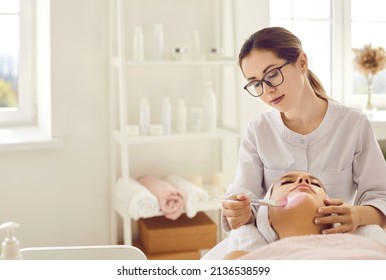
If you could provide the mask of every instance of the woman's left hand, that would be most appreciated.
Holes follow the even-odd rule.
[[[359,214],[355,206],[351,206],[346,204],[340,199],[325,199],[325,206],[318,209],[318,214],[323,216],[315,218],[315,224],[341,224],[322,231],[323,234],[342,233],[351,233],[355,232],[357,228],[360,224],[359,219],[360,221]]]

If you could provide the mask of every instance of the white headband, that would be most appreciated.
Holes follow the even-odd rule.
[[[268,206],[260,206],[257,213],[256,221],[257,227],[262,236],[265,238],[268,243],[270,243],[278,239],[278,237],[276,233],[271,226],[269,219],[268,208],[269,210]],[[272,193],[273,183],[270,188],[268,190],[264,198],[265,199],[270,199],[271,191]]]

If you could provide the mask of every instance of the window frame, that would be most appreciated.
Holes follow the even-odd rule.
[[[18,109],[4,109],[0,110],[0,127],[15,127],[19,126],[32,125],[36,124],[35,94],[34,75],[34,59],[36,51],[35,44],[35,8],[35,0],[20,0],[19,21],[19,33],[19,81],[18,104]]]
[[[332,23],[331,28],[331,81],[331,96],[332,98],[341,102],[345,105],[363,109],[367,96],[360,94],[354,94],[353,91],[352,79],[354,54],[352,50],[351,41],[351,0],[331,0],[331,19]],[[386,109],[386,93],[372,94],[373,103],[377,108]],[[261,2],[269,4],[269,0],[261,0]],[[269,24],[270,18],[268,18],[267,27]]]

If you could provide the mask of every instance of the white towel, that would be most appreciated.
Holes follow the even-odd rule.
[[[160,208],[156,197],[145,187],[135,180],[130,178],[128,183],[125,183],[121,177],[116,184],[114,193],[117,198],[122,201],[127,207],[129,214],[133,220],[137,220],[140,218],[147,218],[152,217],[160,213]]]
[[[163,213],[165,217],[172,220],[176,220],[184,211],[184,205],[185,195],[183,191],[174,186],[168,182],[155,176],[151,175],[145,175],[137,179],[139,183],[148,189],[151,193],[155,195],[160,206],[160,209]]]
[[[276,233],[271,226],[269,219],[268,208],[269,207],[263,206],[259,208],[257,213],[256,222],[257,228],[258,230],[268,243],[270,243],[278,239],[278,237]],[[270,199],[271,194],[273,186],[274,185],[271,185],[264,198],[265,199]]]
[[[206,191],[184,178],[176,175],[170,175],[165,178],[165,180],[177,188],[184,192],[185,196],[185,210],[187,217],[191,218],[195,216],[200,209],[209,199],[209,195]]]

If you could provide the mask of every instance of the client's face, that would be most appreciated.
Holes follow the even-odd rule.
[[[320,216],[317,212],[318,208],[325,205],[324,201],[327,197],[327,194],[322,183],[319,179],[304,171],[293,171],[285,174],[274,183],[270,199],[279,200],[286,197],[293,192],[304,192],[304,200],[297,206],[291,209],[285,209],[278,207],[269,207],[269,216],[272,226],[280,237],[280,228],[283,226],[293,225],[299,227],[304,225],[307,226],[314,226],[313,221],[315,217]]]
[[[304,192],[308,194],[313,200],[322,202],[327,196],[325,189],[321,181],[317,178],[306,172],[302,171],[292,171],[285,174],[275,182],[273,186],[271,195],[271,199],[278,200],[287,197],[291,192],[296,191]]]

